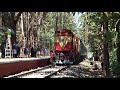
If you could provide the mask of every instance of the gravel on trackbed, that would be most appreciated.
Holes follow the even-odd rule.
[[[66,71],[61,72],[56,75],[55,75],[50,78],[102,78],[103,77],[101,67],[101,65],[99,61],[93,62],[97,64],[99,69],[97,70],[93,70],[94,66],[94,64],[92,65],[90,65],[90,61],[88,60],[86,60],[82,62],[77,65],[73,65],[65,70]]]

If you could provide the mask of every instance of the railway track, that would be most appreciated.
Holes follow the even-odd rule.
[[[53,75],[58,74],[56,73],[66,69],[67,68],[69,67],[67,66],[58,66],[50,65],[48,66],[47,66],[40,68],[27,71],[26,71],[22,73],[17,74],[8,76],[9,77],[3,77],[6,78],[49,78]]]
[[[63,66],[65,67],[61,66],[63,67],[59,66],[60,67],[61,67],[60,69],[54,72],[47,76],[44,77],[46,78],[50,78],[55,75],[57,75],[57,73],[65,70],[69,67],[67,66]]]

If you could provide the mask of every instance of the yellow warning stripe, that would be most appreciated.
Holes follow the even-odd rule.
[[[68,36],[59,36],[55,37],[55,42],[61,43],[59,44],[61,45],[59,46],[64,47],[67,43],[72,41],[72,37]],[[62,42],[62,40],[63,40],[63,41]]]

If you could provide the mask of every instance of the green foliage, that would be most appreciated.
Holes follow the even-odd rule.
[[[4,36],[1,32],[0,35],[0,46],[5,39],[5,34]]]
[[[46,16],[42,21],[41,25],[39,26],[39,30],[40,36],[39,37],[41,42],[40,42],[42,46],[43,44],[42,48],[44,45],[44,41],[45,39],[45,43],[48,48],[48,44],[51,43],[51,47],[53,47],[54,43],[53,45],[54,41],[54,32],[56,29],[56,18],[58,17],[57,27],[60,28],[66,28],[71,30],[75,33],[77,33],[76,26],[76,25],[73,21],[73,14],[72,13],[62,12],[48,12]]]
[[[100,12],[87,12],[83,13],[80,17],[80,20],[82,24],[82,28],[81,26],[82,30],[81,28],[81,33],[80,33],[83,39],[85,40],[85,33],[88,32],[88,43],[90,47],[90,50],[93,51],[94,51],[95,47],[97,47],[101,44],[102,38],[102,36],[99,29],[100,29],[101,16]],[[88,31],[85,30],[89,29],[88,30]]]
[[[120,77],[120,63],[117,62],[116,50],[118,49],[115,49],[111,50],[111,51],[109,55],[111,56],[109,56],[110,62],[110,67],[111,75],[115,77]]]
[[[106,42],[108,42],[109,55],[110,63],[110,69],[112,74],[118,77],[120,77],[120,65],[117,61],[116,46],[118,45],[116,44],[118,41],[118,37],[117,39],[118,34],[115,30],[116,26],[116,23],[120,17],[120,13],[119,12],[115,13],[117,12],[84,12],[86,13],[82,13],[81,17],[80,15],[80,20],[82,24],[80,25],[82,25],[80,35],[81,33],[81,35],[84,40],[86,32],[88,32],[88,35],[89,43],[88,41],[90,51],[94,51],[96,47],[99,48],[100,48],[99,46],[103,44],[104,40]],[[108,20],[108,31],[107,33],[102,30],[101,26],[101,22],[106,20],[107,20]],[[105,35],[106,37],[106,38],[104,37]],[[88,31],[86,30],[88,29]],[[86,28],[87,26],[87,29]]]
[[[7,39],[6,38],[7,29],[1,28],[0,31],[0,46],[2,43],[3,42]]]
[[[119,77],[120,79],[120,63],[119,63],[115,61],[113,61],[110,68],[111,68],[111,72],[112,76],[117,77]]]
[[[89,39],[89,43],[92,50],[94,50],[95,45],[97,47],[102,44],[103,40],[103,31],[101,29],[101,22],[106,18],[108,21],[108,29],[109,29],[107,33],[106,32],[107,39],[106,37],[106,42],[110,43],[109,44],[109,47],[110,49],[114,47],[110,47],[114,45],[115,42],[116,44],[117,32],[116,34],[115,29],[116,21],[120,18],[119,11],[118,13],[112,12],[105,12],[106,17],[103,18],[103,16],[102,12],[86,12],[84,13],[80,16],[80,20],[82,24],[81,31],[80,33],[83,39],[85,36],[86,31],[85,26],[85,21],[87,24],[86,23],[88,31],[89,36],[88,34],[89,38],[87,39]],[[87,20],[85,19],[87,16]]]

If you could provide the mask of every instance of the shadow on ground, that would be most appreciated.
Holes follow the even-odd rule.
[[[80,65],[76,65],[69,67],[71,68],[67,68],[69,69],[65,71],[66,76],[67,76],[75,78],[103,78],[102,71],[100,70],[92,70],[92,68],[84,65],[78,64]],[[67,77],[62,77],[65,78]]]

